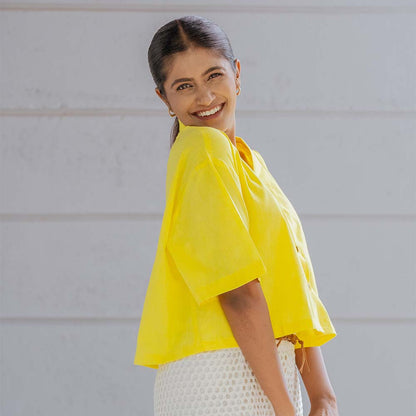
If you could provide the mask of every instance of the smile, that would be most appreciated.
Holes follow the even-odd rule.
[[[199,118],[202,119],[207,119],[215,117],[220,113],[223,108],[225,104],[226,103],[223,103],[215,107],[210,110],[193,113],[195,115]]]

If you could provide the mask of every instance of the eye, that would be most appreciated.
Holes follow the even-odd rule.
[[[182,90],[182,88],[180,88],[187,85],[191,85],[189,84],[181,84],[181,85],[177,87],[177,91]]]
[[[181,84],[181,85],[177,87],[177,91],[178,91],[182,90],[187,88],[180,88],[188,85],[191,85],[187,83],[185,84]],[[211,74],[209,78],[211,78],[212,75],[217,75],[221,76],[224,74],[220,73],[214,73],[212,74]]]
[[[214,73],[210,75],[218,75],[222,76],[224,74],[220,73]]]

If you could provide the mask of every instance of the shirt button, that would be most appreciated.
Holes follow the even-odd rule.
[[[296,244],[296,249],[299,253],[299,249],[297,245]]]

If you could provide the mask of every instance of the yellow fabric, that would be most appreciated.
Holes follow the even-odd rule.
[[[170,151],[167,167],[166,202],[155,259],[146,294],[138,334],[134,364],[157,369],[161,364],[200,352],[238,346],[217,296],[259,278],[268,306],[275,338],[295,333],[303,342],[304,347],[319,346],[337,336],[331,320],[319,296],[303,230],[297,214],[269,171],[260,153],[253,149],[240,137],[236,136],[237,149],[224,131],[206,126],[186,126],[180,122],[179,133]]]

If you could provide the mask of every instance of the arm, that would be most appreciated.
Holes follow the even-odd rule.
[[[295,416],[295,409],[288,392],[282,372],[281,364],[279,359],[267,304],[259,281],[256,279],[234,290],[219,295],[219,300],[237,342],[243,354],[250,365],[263,390],[273,406],[276,416]]]
[[[311,403],[311,410],[310,415],[319,415],[324,414],[330,416],[338,416],[338,411],[335,393],[330,382],[326,369],[322,353],[320,347],[305,347],[306,356],[309,364],[310,370],[304,369],[301,375]],[[302,360],[301,352],[300,348],[295,350],[297,368],[300,368]]]

